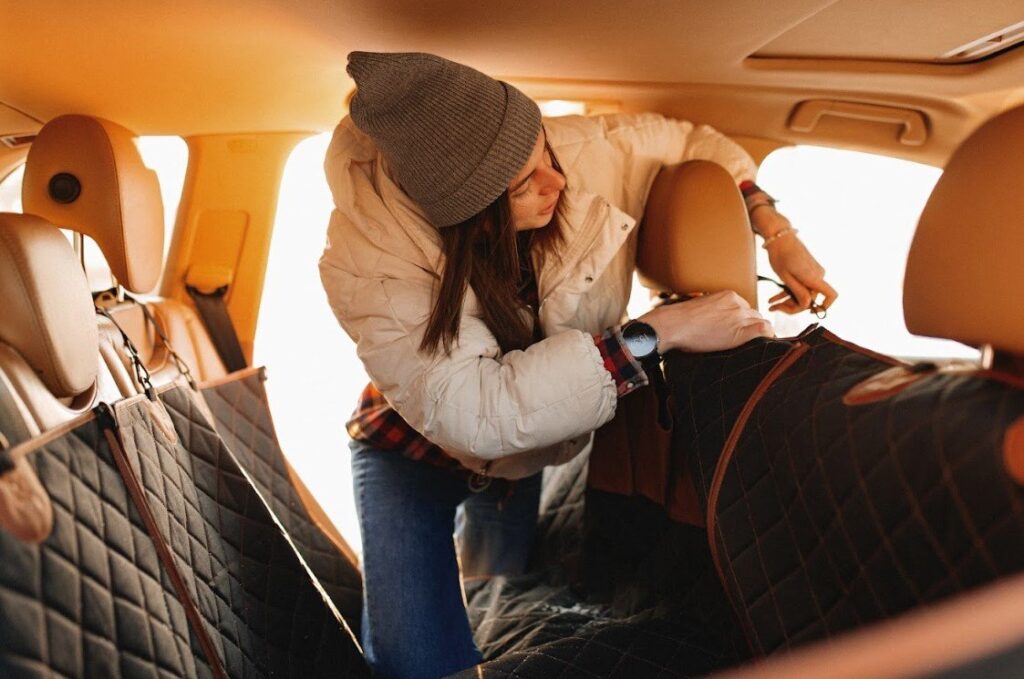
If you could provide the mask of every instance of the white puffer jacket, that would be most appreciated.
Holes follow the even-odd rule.
[[[385,163],[370,139],[346,117],[337,127],[324,164],[335,204],[319,269],[327,295],[339,323],[357,344],[357,352],[375,386],[413,428],[473,469],[485,469],[493,476],[518,478],[574,457],[590,443],[594,431],[613,417],[617,402],[616,389],[591,336],[623,321],[630,293],[635,256],[635,227],[656,174],[663,165],[699,158],[717,161],[739,180],[753,179],[756,167],[742,148],[709,127],[646,114],[547,119],[545,123],[549,141],[567,176],[564,248],[536,273],[540,298],[539,317],[546,338],[523,351],[503,353],[483,321],[476,296],[468,290],[463,308],[458,341],[450,354],[424,355],[419,350],[442,265],[438,234],[418,208],[390,178]]]

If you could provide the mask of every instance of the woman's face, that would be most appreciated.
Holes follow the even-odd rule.
[[[537,139],[532,153],[524,166],[510,184],[508,192],[513,224],[517,231],[539,228],[545,226],[551,221],[561,193],[566,184],[565,177],[553,167],[552,157],[546,145],[545,132],[542,130]]]

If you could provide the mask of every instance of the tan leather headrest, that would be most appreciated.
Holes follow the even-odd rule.
[[[0,316],[0,341],[14,348],[35,371],[54,396],[65,399],[83,393],[95,383],[98,367],[98,339],[96,321],[89,287],[83,270],[66,238],[52,225],[33,215],[0,213],[0,298],[3,302],[3,312]]]
[[[642,285],[659,291],[683,294],[732,290],[744,297],[753,307],[757,307],[757,290],[755,246],[745,205],[736,182],[723,167],[708,161],[696,160],[663,168],[657,176],[649,194],[639,236],[637,267]]]
[[[975,132],[954,152],[922,213],[909,253],[904,288],[904,314],[908,329],[915,334],[952,339],[974,346],[989,344],[999,350],[1024,355],[1024,314],[1020,305],[1024,295],[1024,128],[1024,106],[991,119]]]
[[[88,235],[97,242],[118,282],[132,292],[150,292],[158,280],[162,263],[164,237],[163,206],[156,174],[145,166],[131,132],[109,121],[82,115],[65,115],[52,120],[44,126],[32,144],[27,158],[23,186],[24,212],[40,216],[58,226]]]

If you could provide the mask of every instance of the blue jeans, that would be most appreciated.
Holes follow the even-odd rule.
[[[477,494],[470,491],[466,482],[443,469],[404,457],[401,453],[380,450],[360,441],[350,442],[356,505],[362,535],[364,596],[361,645],[377,679],[437,679],[481,662],[467,619],[453,534],[458,530],[463,577],[468,579],[520,573],[524,571],[535,529],[541,484],[541,474],[518,481],[511,497],[505,499],[505,484],[497,483]]]

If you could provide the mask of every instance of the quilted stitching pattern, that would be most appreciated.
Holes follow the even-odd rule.
[[[709,491],[720,454],[732,428],[748,399],[760,382],[793,346],[793,342],[785,340],[756,340],[733,350],[703,354],[671,353],[666,356],[665,365],[666,381],[671,387],[674,424],[672,439],[673,471],[670,478],[677,478],[682,465],[689,465],[700,503],[706,507]]]
[[[143,401],[129,404],[118,413],[119,432],[131,462],[192,595],[218,648],[226,670],[231,677],[295,676],[369,676],[369,672],[350,633],[329,606],[297,556],[289,541],[216,432],[201,414],[185,388],[175,388],[163,395],[179,438],[174,444],[161,435]]]
[[[664,509],[641,497],[625,497],[589,490],[586,495],[586,528],[581,555],[567,554],[571,564],[582,557],[583,590],[563,583],[564,564],[553,564],[550,570],[516,578],[492,580],[471,595],[468,610],[479,647],[489,661],[475,669],[483,677],[662,677],[693,676],[737,662],[737,625],[711,565],[704,530],[671,522]]]
[[[211,673],[139,515],[132,504],[98,424],[92,420],[33,452],[28,459],[52,499],[55,512],[54,532],[39,546],[24,544],[0,529],[0,676],[9,679],[44,677],[209,677]]]
[[[637,678],[641,677],[662,678],[696,677],[722,666],[722,658],[702,643],[703,631],[690,620],[675,621],[636,616],[620,621],[606,621],[594,620],[571,635],[554,640],[531,650],[507,654],[498,659],[454,675],[455,679],[501,679],[514,677],[518,679],[564,679],[582,677]],[[553,617],[573,615],[571,611],[567,613],[553,612]]]
[[[584,502],[589,452],[577,456],[564,465],[545,468],[538,515],[537,532],[531,556],[530,571],[549,570],[549,581],[564,582],[576,576],[583,543]]]
[[[254,373],[247,377],[204,389],[203,394],[214,416],[216,429],[255,484],[292,539],[302,556],[346,620],[348,624],[357,634],[361,620],[362,586],[360,571],[322,532],[313,522],[291,483],[274,427],[261,376]]]
[[[939,375],[920,381],[893,398],[869,405],[846,407],[841,398],[851,386],[890,366],[884,362],[833,343],[820,333],[808,339],[813,348],[776,381],[752,412],[723,478],[716,531],[727,587],[759,652],[766,653],[834,634],[970,588],[1024,568],[1024,493],[1004,474],[1001,458],[1002,435],[1008,425],[1024,412],[1024,392],[996,381],[961,375]]]

